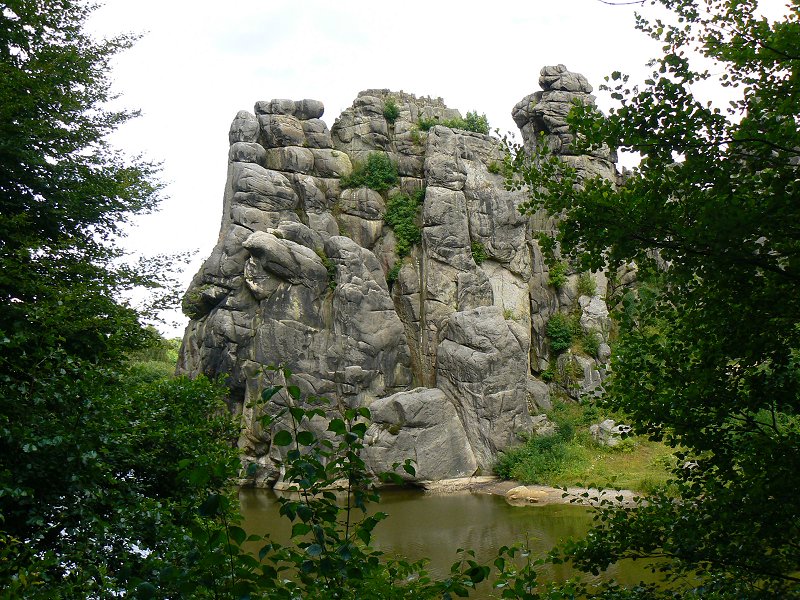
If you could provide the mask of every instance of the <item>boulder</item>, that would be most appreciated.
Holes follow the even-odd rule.
[[[306,144],[306,140],[304,130],[300,120],[292,116],[277,114],[265,114],[257,116],[264,138],[264,143],[267,148],[279,148],[285,146],[302,146]]]
[[[241,162],[254,163],[264,167],[266,166],[266,150],[259,144],[251,142],[233,142],[229,150],[229,160],[232,162]]]
[[[606,419],[600,423],[591,425],[589,429],[591,435],[595,442],[601,445],[612,447],[619,445],[624,438],[632,434],[632,427],[624,424],[617,424],[613,419]]]
[[[229,132],[229,143],[233,144],[237,142],[242,142],[253,143],[258,140],[260,128],[256,116],[246,111],[239,111],[231,124]]]
[[[437,386],[445,392],[453,403],[469,437],[470,443],[480,468],[490,470],[498,453],[516,442],[518,433],[530,431],[531,423],[526,394],[528,349],[525,332],[513,321],[504,320],[500,307],[487,306],[453,314],[446,326],[437,352]]]
[[[476,472],[477,464],[463,426],[452,404],[440,389],[417,388],[377,400],[370,407],[373,421],[366,433],[367,446],[363,455],[370,470],[375,473],[395,471],[408,481],[436,480],[471,476]],[[395,469],[392,465],[404,463],[407,458],[414,462],[416,473],[412,476],[401,469]]]
[[[268,148],[266,152],[268,168],[278,171],[297,173],[311,173],[314,169],[315,162],[314,155],[310,149],[296,146],[290,146],[288,147],[282,147]]]

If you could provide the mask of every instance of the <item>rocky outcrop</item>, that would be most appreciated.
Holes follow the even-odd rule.
[[[407,479],[434,481],[455,477],[467,477],[475,473],[478,466],[462,421],[445,392],[435,388],[417,388],[411,391],[399,393],[376,401],[370,406],[372,423],[367,432],[364,458],[376,472],[395,471],[395,465],[400,457],[414,460],[416,473],[413,478],[405,472],[397,471]]]
[[[500,141],[490,136],[444,126],[461,115],[438,99],[385,90],[367,90],[327,129],[321,101],[257,101],[253,112],[239,111],[229,130],[228,172],[219,241],[185,293],[184,310],[190,317],[179,361],[179,371],[188,374],[228,375],[231,408],[241,414],[243,426],[239,444],[248,460],[260,466],[257,480],[265,485],[281,479],[283,456],[270,443],[283,407],[278,396],[264,406],[259,393],[267,385],[269,365],[285,364],[297,373],[295,382],[304,393],[330,396],[341,406],[369,406],[373,417],[365,453],[369,465],[378,472],[410,457],[417,461],[416,480],[438,480],[489,472],[497,454],[533,428],[531,416],[549,407],[551,394],[568,392],[575,396],[599,393],[608,353],[609,315],[602,299],[607,279],[595,273],[596,295],[579,295],[578,273],[568,272],[563,286],[553,286],[535,236],[555,227],[546,215],[523,216],[518,209],[526,195],[506,190],[501,167],[505,154]],[[565,117],[572,101],[594,102],[586,79],[559,66],[542,69],[541,89],[518,103],[513,114],[527,145],[543,131],[551,148],[586,173],[615,177],[613,153],[602,151],[586,157],[573,154]],[[598,336],[599,349],[592,356],[570,351],[557,357],[550,352],[546,323],[555,312],[574,313],[584,331]],[[415,196],[423,189],[415,224],[420,241],[401,257],[396,233],[387,221],[387,211],[399,195]],[[342,183],[376,151],[388,157],[399,175],[392,189],[346,188]],[[308,426],[325,436],[325,418]]]

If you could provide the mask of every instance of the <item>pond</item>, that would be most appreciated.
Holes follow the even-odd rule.
[[[582,536],[592,524],[592,515],[589,509],[572,505],[536,505],[517,507],[509,505],[502,496],[465,493],[446,495],[432,495],[413,490],[382,491],[381,502],[375,509],[388,513],[389,517],[377,525],[372,545],[388,553],[415,560],[425,557],[430,560],[428,570],[433,577],[444,577],[449,573],[450,565],[457,560],[456,549],[462,548],[474,549],[478,563],[491,564],[501,546],[528,541],[535,554],[543,554],[564,540]],[[241,489],[240,501],[246,529],[252,533],[269,533],[278,542],[287,542],[292,524],[278,513],[279,505],[273,492],[266,490]],[[615,579],[624,583],[656,580],[643,562],[628,561],[612,566],[602,577]],[[550,565],[543,573],[545,577],[561,580],[576,574],[566,565]],[[491,590],[485,589],[473,598],[488,598]]]

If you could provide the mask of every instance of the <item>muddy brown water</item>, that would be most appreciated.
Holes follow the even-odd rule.
[[[479,563],[491,565],[500,547],[527,540],[535,555],[543,555],[554,546],[568,539],[581,537],[593,523],[591,509],[572,505],[510,506],[501,495],[463,493],[448,495],[430,495],[416,490],[392,490],[382,492],[381,501],[374,509],[388,513],[389,517],[377,525],[374,532],[373,545],[382,551],[412,560],[429,558],[428,571],[433,577],[442,578],[449,574],[451,564],[457,560],[456,549],[461,548],[473,549]],[[280,514],[276,495],[269,490],[241,489],[240,504],[245,521],[244,526],[249,533],[270,534],[273,540],[284,543],[289,540],[291,523]],[[599,577],[630,584],[640,581],[655,581],[656,577],[642,561],[625,561],[613,566]],[[541,572],[541,579],[563,580],[577,574],[566,565],[546,565]],[[491,586],[482,586],[478,594],[471,594],[471,598],[493,598]]]

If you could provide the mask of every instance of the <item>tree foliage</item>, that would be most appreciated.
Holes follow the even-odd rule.
[[[121,293],[137,285],[158,286],[158,262],[147,267],[122,265],[114,242],[131,216],[152,210],[160,197],[155,165],[136,158],[127,158],[107,145],[106,136],[136,113],[107,110],[110,98],[109,60],[132,43],[130,36],[96,41],[83,30],[93,5],[79,0],[13,0],[0,5],[0,305],[0,508],[0,587],[13,597],[105,597],[123,592],[140,574],[167,564],[182,570],[193,545],[186,533],[196,518],[196,503],[232,473],[231,428],[221,412],[221,390],[204,380],[143,383],[128,372],[128,357],[152,344],[152,333],[141,326],[139,313],[119,300]],[[180,460],[194,456],[213,473],[200,483],[183,479]]]
[[[800,219],[800,121],[800,8],[792,2],[784,19],[772,22],[758,16],[754,0],[657,0],[672,12],[670,20],[638,18],[636,27],[663,43],[664,55],[653,62],[653,75],[637,87],[619,72],[611,74],[606,87],[620,105],[605,117],[591,106],[576,106],[570,115],[578,153],[605,145],[641,154],[641,163],[618,184],[600,179],[580,181],[575,171],[542,152],[519,171],[518,182],[526,184],[532,195],[527,210],[545,209],[561,216],[557,240],[563,254],[574,260],[581,270],[610,269],[634,262],[647,293],[629,294],[622,300],[621,336],[615,351],[609,402],[629,415],[637,432],[663,439],[681,451],[674,475],[680,500],[659,496],[633,510],[608,510],[590,537],[569,549],[568,555],[589,571],[604,567],[618,558],[651,556],[669,559],[668,572],[677,577],[691,574],[699,584],[693,593],[710,597],[791,597],[800,591],[800,503],[792,482],[800,467],[800,294],[800,234],[796,225]],[[719,72],[721,83],[737,97],[724,109],[698,99],[693,90]]]

